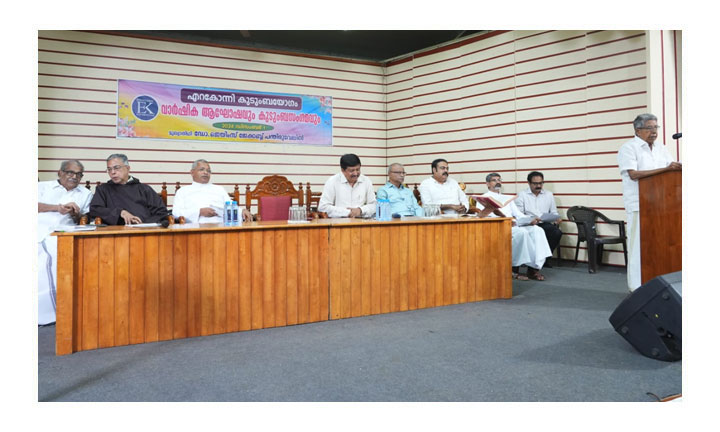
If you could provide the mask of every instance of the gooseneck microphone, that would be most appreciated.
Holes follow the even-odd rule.
[[[672,135],[672,139],[676,140],[682,137],[682,133],[678,132],[679,133],[676,133]]]

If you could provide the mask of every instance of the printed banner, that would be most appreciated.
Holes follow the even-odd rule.
[[[124,80],[118,80],[118,101],[117,138],[150,138],[191,140],[326,145],[332,145],[332,97],[255,92]]]

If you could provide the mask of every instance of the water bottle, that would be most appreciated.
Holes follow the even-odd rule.
[[[238,204],[237,202],[233,200],[232,203],[232,226],[236,226],[240,225],[239,214]]]
[[[376,216],[376,220],[381,221],[388,221],[391,219],[390,210],[390,203],[388,199],[378,199],[377,202]]]
[[[390,202],[387,198],[383,203],[384,210],[383,211],[383,219],[384,221],[388,221],[392,220],[391,209]]]
[[[232,203],[231,201],[227,201],[224,205],[223,218],[223,224],[224,226],[228,226],[232,225]]]

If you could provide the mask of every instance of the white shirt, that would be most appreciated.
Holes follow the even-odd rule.
[[[441,205],[446,204],[456,205],[460,204],[464,205],[466,209],[469,209],[469,202],[467,197],[458,184],[453,178],[448,177],[444,183],[440,183],[432,177],[421,182],[419,189],[421,196],[421,201],[423,205],[428,204],[437,204]],[[449,214],[457,214],[456,210],[446,209],[442,212]]]
[[[551,213],[558,214],[556,204],[552,192],[541,189],[538,195],[535,195],[530,188],[528,188],[518,194],[518,198],[514,202],[521,212],[527,215],[533,215],[539,217],[546,213]]]
[[[515,203],[516,200],[513,200],[506,204],[506,205],[499,209],[506,217],[511,217],[516,219],[517,225],[520,226],[528,225],[533,218],[525,215],[522,213]],[[489,191],[482,195],[484,196],[488,196],[493,198],[499,202],[505,203],[513,197],[495,192]],[[489,217],[501,217],[493,213],[490,213]],[[478,203],[476,205],[482,209],[485,207]]]
[[[329,218],[350,216],[350,208],[360,208],[362,212],[362,217],[370,217],[375,214],[376,204],[376,199],[372,183],[365,175],[360,174],[354,186],[351,186],[341,171],[329,178],[325,183],[318,207],[318,211],[327,213]]]
[[[93,194],[89,190],[83,186],[78,186],[68,191],[57,180],[38,182],[38,203],[53,205],[62,204],[73,202],[79,206],[81,214],[88,214],[91,199]],[[57,227],[65,225],[75,225],[71,215],[54,211],[52,212],[38,212],[38,242],[41,242],[54,231]]]
[[[186,223],[223,223],[222,212],[225,202],[232,200],[223,187],[209,183],[205,184],[194,182],[191,185],[179,188],[174,197],[172,210],[173,216],[177,218],[181,216],[185,217]],[[210,217],[199,216],[200,208],[213,207],[219,215]]]
[[[627,212],[639,211],[639,188],[637,180],[632,180],[627,171],[632,170],[641,171],[667,167],[673,160],[664,145],[658,143],[654,143],[651,150],[647,142],[636,136],[634,138],[626,142],[620,149],[618,153],[618,160],[623,186],[623,196],[625,208]]]

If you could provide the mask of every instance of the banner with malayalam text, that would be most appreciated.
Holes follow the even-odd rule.
[[[118,80],[117,138],[146,138],[238,142],[332,145],[332,97],[271,93],[166,84],[126,80]]]

